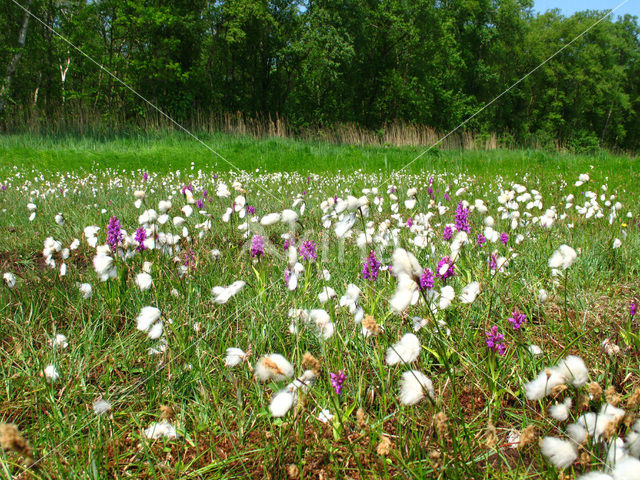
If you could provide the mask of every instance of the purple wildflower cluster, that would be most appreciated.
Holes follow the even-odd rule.
[[[113,253],[115,253],[118,245],[124,241],[120,223],[116,216],[112,216],[109,221],[107,227],[107,242],[111,247]]]
[[[146,181],[148,180],[149,176],[147,172],[144,172],[143,175],[143,180]]]
[[[251,215],[255,214],[255,207],[251,205],[247,205],[245,208],[246,212],[246,214]]]
[[[251,257],[254,258],[263,256],[265,252],[264,253],[265,238],[260,235],[254,235],[252,239],[252,243],[250,253]]]
[[[483,234],[478,234],[477,239],[477,245],[480,247],[482,247],[485,242],[486,244],[487,239],[486,238]]]
[[[336,394],[340,395],[342,392],[344,383],[347,377],[345,372],[342,370],[337,373],[330,373],[330,377],[332,386]]]
[[[452,226],[446,225],[443,231],[443,238],[446,242],[447,241],[451,239],[453,235],[453,231],[451,227]]]
[[[508,320],[512,325],[515,330],[519,329],[526,321],[527,318],[525,314],[518,311],[518,309],[514,309],[511,314],[511,317],[508,318]]]
[[[191,272],[195,267],[195,252],[191,249],[189,249],[185,251],[184,255],[184,259],[183,263],[185,267],[187,267]]]
[[[497,262],[497,254],[493,253],[489,256],[488,262],[490,270],[494,271],[497,270],[498,267]]]
[[[455,226],[457,231],[463,231],[467,233],[471,233],[471,230],[468,219],[469,215],[469,209],[464,207],[462,202],[459,202],[456,210],[455,217]]]
[[[445,256],[439,261],[437,266],[436,277],[444,281],[445,280],[455,275],[455,264],[451,261],[449,256]],[[442,268],[444,265],[448,265],[447,269],[444,273],[440,273]]]
[[[0,191],[6,191],[7,187],[7,185],[6,184],[2,184],[1,186],[0,184]]]
[[[191,184],[187,184],[182,187],[181,192],[184,195],[187,190],[189,190],[192,194],[193,192],[193,187]]]
[[[637,303],[634,301],[632,301],[630,305],[630,311],[629,309],[630,314],[630,318],[631,316],[632,318],[636,315],[637,311]]]
[[[199,210],[202,210],[204,207],[204,202],[200,199],[199,198],[196,202],[196,205]]]
[[[144,240],[145,241],[147,237],[146,230],[142,227],[140,227],[136,230],[135,235],[135,241],[138,242],[138,247],[135,249],[139,252],[145,251],[146,247],[144,244]]]
[[[410,228],[413,226],[413,221],[412,217],[409,217],[407,220],[407,227]]]
[[[490,330],[485,332],[486,338],[486,343],[488,348],[489,348],[501,356],[505,356],[504,355],[506,351],[506,346],[503,341],[505,335],[498,333],[498,328],[495,324]]]
[[[366,260],[364,261],[362,271],[362,278],[366,280],[376,281],[378,277],[381,264],[376,257],[375,253],[372,249],[368,255]]]
[[[427,290],[431,290],[434,286],[435,282],[434,273],[430,269],[426,268],[423,272],[420,278],[419,287],[421,291]]]
[[[509,235],[505,232],[503,232],[500,237],[500,241],[506,246],[509,240]]]
[[[299,251],[299,256],[304,259],[310,261],[317,259],[316,244],[315,242],[308,240],[302,241]]]
[[[444,196],[444,200],[448,202],[452,199],[450,197],[448,193],[449,192],[445,192]]]

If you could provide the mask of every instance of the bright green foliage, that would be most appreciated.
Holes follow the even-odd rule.
[[[377,131],[394,121],[415,122],[444,132],[455,127],[594,23],[605,13],[600,11],[579,12],[568,18],[555,11],[534,15],[531,0],[382,0],[280,0],[174,1],[144,0],[32,1],[31,10],[169,115],[188,125],[204,125],[228,112],[286,119],[293,132],[351,122]],[[495,132],[520,144],[562,145],[584,153],[604,146],[636,150],[640,145],[638,106],[640,89],[640,28],[636,17],[605,19],[463,127],[481,134]],[[49,119],[65,119],[69,128],[99,120],[110,128],[124,128],[156,114],[137,96],[32,19],[21,60],[7,94],[8,101],[0,119],[8,129],[28,124],[46,128]],[[0,14],[0,69],[3,73],[15,51],[24,13],[9,1]]]

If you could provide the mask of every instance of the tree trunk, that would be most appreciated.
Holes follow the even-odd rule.
[[[5,80],[0,90],[0,113],[4,110],[5,100],[19,61],[22,55],[24,45],[25,45],[27,31],[30,15],[28,11],[33,0],[27,0],[26,9],[22,26],[19,34],[18,43],[18,48],[16,52],[13,56],[7,67],[7,71]]]

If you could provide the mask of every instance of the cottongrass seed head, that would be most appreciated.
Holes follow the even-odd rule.
[[[401,404],[406,405],[413,405],[419,402],[424,398],[426,393],[433,401],[435,399],[434,390],[432,382],[425,374],[417,370],[411,370],[403,373],[400,382],[400,392],[399,399]]]

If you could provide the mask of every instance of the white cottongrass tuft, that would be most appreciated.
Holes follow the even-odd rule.
[[[298,215],[295,211],[288,209],[284,209],[281,215],[281,222],[289,224],[290,228],[298,219]]]
[[[563,403],[557,403],[553,405],[549,408],[549,412],[550,416],[556,420],[561,421],[565,421],[569,416],[569,412],[572,405],[572,399],[568,396]]]
[[[81,294],[85,300],[91,298],[93,293],[93,292],[91,284],[87,283],[80,283],[82,284],[77,284],[77,286]]]
[[[238,293],[246,284],[244,281],[239,280],[234,282],[230,285],[226,287],[218,286],[212,288],[212,294],[214,302],[220,304],[224,304],[228,302],[228,300]]]
[[[588,370],[582,359],[576,356],[570,355],[559,362],[558,366],[544,369],[536,378],[525,385],[525,394],[528,399],[533,400],[538,400],[543,398],[550,393],[557,386],[562,385],[568,382],[577,387],[581,387],[586,384],[588,377]]]
[[[96,272],[101,281],[106,282],[108,279],[117,277],[117,272],[114,260],[111,256],[104,251],[100,251],[93,259],[93,265]]]
[[[239,364],[247,358],[247,354],[239,348],[231,347],[226,349],[225,366],[230,367],[235,366]]]
[[[417,283],[406,273],[403,272],[398,275],[398,284],[395,293],[389,301],[389,303],[393,311],[400,313],[406,309],[412,302],[414,295],[418,289]]]
[[[562,375],[574,386],[579,388],[585,385],[588,380],[588,370],[583,360],[579,357],[571,355],[560,361],[557,368],[561,375]]]
[[[155,422],[151,423],[149,427],[143,431],[145,437],[151,439],[157,439],[162,438],[173,439],[178,438],[177,432],[174,426],[167,421],[163,421],[159,422]]]
[[[626,440],[627,446],[630,454],[637,458],[640,458],[640,420],[637,420],[627,435]]]
[[[543,454],[556,468],[563,469],[567,468],[576,460],[578,455],[576,445],[570,441],[561,439],[554,437],[545,437],[540,441],[540,446]]]
[[[578,445],[582,444],[586,440],[588,433],[584,426],[578,423],[572,423],[566,427],[566,432],[570,439],[574,441]]]
[[[162,320],[160,320],[161,312],[157,307],[145,306],[141,311],[137,318],[137,329],[148,333],[149,338],[156,339],[162,335],[163,329]]]
[[[640,460],[629,456],[627,456],[615,462],[616,464],[611,473],[614,480],[640,480]]]
[[[153,285],[153,281],[151,275],[146,272],[141,272],[136,275],[135,282],[138,287],[141,291],[145,291],[149,289]]]
[[[272,399],[269,408],[271,412],[274,417],[282,417],[286,415],[290,409],[294,406],[296,399],[296,393],[285,389],[276,394]]]
[[[281,219],[281,214],[279,213],[271,213],[266,215],[260,220],[260,224],[264,226],[269,226],[274,224],[280,221]]]
[[[50,346],[65,349],[68,347],[67,337],[65,335],[61,334],[57,334],[54,338],[49,341]]]
[[[269,354],[260,358],[255,367],[255,374],[260,381],[265,382],[271,379],[276,381],[280,381],[293,376],[294,370],[290,362],[280,354]]]
[[[398,276],[402,273],[409,275],[410,277],[419,279],[422,273],[422,269],[418,261],[414,255],[402,248],[397,248],[394,252],[392,257],[393,261],[393,270]]]
[[[14,288],[16,284],[16,278],[14,274],[10,272],[6,272],[5,274],[4,272],[3,278],[7,285],[10,289]]]
[[[161,316],[161,312],[158,308],[150,306],[144,306],[141,311],[137,318],[137,329],[141,331],[147,331]]]
[[[95,414],[98,415],[102,415],[102,414],[110,412],[112,408],[112,405],[108,402],[104,400],[100,399],[101,400],[96,400],[93,404],[93,409]]]
[[[538,295],[537,299],[540,304],[545,304],[548,298],[548,294],[546,290],[542,288],[538,290]]]
[[[538,345],[532,344],[527,347],[527,348],[529,352],[533,355],[538,356],[543,354],[543,350]]]
[[[148,337],[151,339],[155,339],[153,340],[160,338],[163,332],[163,325],[161,321],[157,321],[151,328],[148,332]]]
[[[334,289],[330,287],[325,286],[320,294],[318,294],[318,298],[321,304],[328,302],[330,298],[331,299],[336,298],[337,295]]]
[[[525,395],[530,400],[540,400],[550,393],[555,387],[566,383],[566,378],[552,369],[546,369],[539,373],[539,375],[533,380],[525,385]]]
[[[465,286],[462,290],[459,296],[460,302],[464,304],[469,304],[474,302],[480,292],[480,282],[474,281]]]
[[[421,347],[420,342],[416,335],[411,333],[407,333],[396,343],[391,347],[389,347],[386,353],[386,363],[389,365],[394,365],[401,362],[406,363],[410,363],[416,360],[419,355]]]
[[[455,297],[455,292],[452,286],[446,286],[441,288],[440,294],[438,298],[438,306],[441,311],[449,307]]]
[[[587,473],[576,478],[576,480],[613,480],[613,477],[603,472],[597,471],[592,471],[588,473]]]
[[[56,382],[59,378],[60,377],[59,373],[54,365],[51,364],[44,368],[44,376],[47,381],[51,383]]]
[[[333,420],[334,416],[328,409],[322,409],[320,413],[318,414],[317,418],[320,422],[325,423],[327,423]]]
[[[548,262],[549,267],[553,269],[557,269],[561,268],[564,270],[568,269],[574,262],[577,257],[577,252],[571,247],[565,244],[563,244],[553,253]]]
[[[400,392],[399,399],[401,404],[406,405],[413,405],[419,402],[424,398],[425,394],[428,394],[431,399],[434,399],[434,391],[432,381],[423,373],[417,370],[409,370],[411,371],[404,372],[400,381]]]

